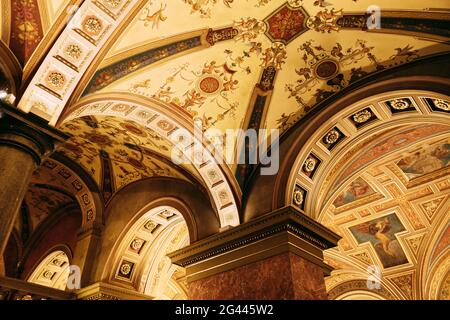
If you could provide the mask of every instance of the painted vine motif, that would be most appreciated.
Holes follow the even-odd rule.
[[[252,18],[244,18],[235,22],[233,26],[238,32],[233,40],[244,43],[245,49],[240,52],[229,49],[224,50],[225,59],[221,61],[211,60],[198,67],[185,63],[173,69],[171,73],[157,89],[152,89],[152,79],[145,79],[132,84],[128,90],[133,93],[137,93],[153,97],[188,112],[193,120],[201,120],[204,131],[229,118],[235,119],[236,111],[239,107],[239,102],[233,99],[239,87],[239,80],[235,79],[239,71],[250,75],[253,71],[248,63],[254,56],[259,57],[261,68],[273,67],[277,70],[281,69],[287,56],[285,46],[279,42],[265,48],[257,38],[264,34],[266,27],[262,21]],[[205,106],[215,104],[220,112],[214,116],[205,114]],[[177,87],[186,88],[179,91]]]
[[[115,176],[117,189],[122,187],[134,181],[148,177],[159,176],[172,176],[179,177],[180,175],[177,171],[162,161],[155,159],[155,152],[169,157],[171,150],[167,142],[155,132],[147,128],[143,130],[137,125],[130,121],[118,121],[112,117],[97,118],[93,117],[83,117],[66,124],[63,128],[66,132],[77,132],[78,134],[64,144],[61,150],[64,154],[78,162],[88,169],[91,174],[98,177],[100,166],[98,165],[99,159],[106,158],[110,159]]]
[[[159,24],[167,20],[169,18],[165,15],[164,11],[168,8],[166,2],[165,4],[161,3],[159,9],[154,9],[153,6],[154,3],[151,0],[143,9],[139,18],[139,21],[143,22],[143,23],[145,27],[149,27],[151,25],[152,29],[157,29],[159,28]]]
[[[298,77],[297,82],[286,84],[285,90],[288,94],[288,99],[295,99],[298,107],[298,111],[289,114],[283,113],[277,121],[278,129],[285,131],[306,114],[317,104],[351,84],[373,72],[384,70],[403,63],[411,61],[419,57],[419,51],[409,44],[403,47],[395,48],[393,53],[387,62],[381,61],[377,57],[373,52],[374,46],[369,45],[367,41],[358,39],[353,46],[344,47],[341,43],[337,42],[334,46],[326,48],[319,44],[315,44],[314,40],[311,39],[303,43],[298,49],[303,66],[294,70]],[[369,62],[367,67],[353,67],[359,61]],[[305,96],[311,96],[309,100],[305,99]],[[341,71],[345,69],[351,69],[348,71]]]

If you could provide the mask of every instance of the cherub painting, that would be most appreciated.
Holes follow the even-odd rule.
[[[333,203],[333,205],[337,208],[367,196],[375,193],[375,192],[366,181],[361,178],[357,178],[337,197]]]
[[[432,172],[443,168],[449,166],[450,162],[450,143],[446,143],[444,144],[440,144],[429,149],[419,151],[401,160],[397,163],[398,167],[404,172],[409,179],[415,178]]]
[[[374,246],[375,250],[383,265],[386,268],[408,263],[407,259],[404,252],[394,234],[406,230],[395,214],[392,214],[387,216],[363,223],[350,228],[350,230],[360,245],[361,243],[369,242]]]

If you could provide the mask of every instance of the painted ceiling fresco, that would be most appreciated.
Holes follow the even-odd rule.
[[[44,165],[34,172],[30,182],[30,186],[26,194],[17,220],[15,224],[15,229],[25,242],[30,236],[46,219],[59,211],[63,211],[69,207],[76,207],[80,204],[77,202],[76,191],[86,187],[82,186],[73,179],[73,174],[60,164],[57,165],[54,160],[47,160]]]
[[[97,17],[88,16],[79,30],[92,46],[63,38],[55,49],[58,55],[47,55],[59,61],[46,65],[29,87],[32,92],[20,101],[29,111],[41,115],[55,125],[62,110],[70,100],[73,105],[92,94],[102,94],[108,101],[110,92],[124,92],[152,98],[202,124],[203,130],[218,128],[222,136],[227,129],[272,128],[285,132],[323,101],[365,77],[430,55],[449,51],[449,44],[436,39],[450,34],[425,17],[434,8],[448,8],[448,0],[422,1],[414,0],[376,1],[383,11],[414,10],[421,21],[415,30],[403,20],[383,21],[393,33],[364,30],[365,20],[364,14],[373,0],[148,0],[135,18],[128,22],[125,16],[138,1],[123,2],[114,24],[105,25],[104,12]],[[359,281],[355,274],[365,272],[371,264],[381,268],[383,284],[396,290],[398,298],[420,298],[416,274],[448,253],[450,234],[447,222],[450,202],[450,143],[447,126],[434,124],[409,127],[392,135],[373,134],[370,149],[349,147],[347,151],[355,156],[351,164],[336,174],[318,194],[325,197],[319,221],[343,237],[338,246],[326,253],[326,261],[337,270],[326,282],[330,291],[351,280]],[[60,129],[74,136],[57,150],[86,170],[99,187],[106,205],[115,193],[135,181],[151,177],[172,177],[202,184],[198,169],[192,164],[177,166],[171,162],[172,143],[151,129],[121,118],[102,115],[82,117],[65,122]],[[84,197],[85,188],[74,174],[49,160],[33,176],[16,229],[23,235],[34,230],[53,213],[67,206],[84,203],[83,216],[93,220],[93,200]],[[68,0],[13,0],[1,2],[0,34],[23,65],[32,60],[33,54],[61,14],[71,14]],[[133,252],[135,245],[140,250],[147,240],[142,237],[129,239],[131,246],[115,272],[128,267],[139,260],[139,251]],[[172,268],[165,258],[166,251],[160,251],[155,280],[163,273],[183,278],[183,272]],[[125,20],[128,26],[116,41],[108,42],[109,32]],[[317,158],[308,158],[314,170],[301,170],[311,184],[317,164],[326,165]],[[93,53],[102,51],[104,44],[108,52],[96,69],[87,71],[88,65],[96,66]],[[172,233],[178,235],[170,246],[181,244],[187,236],[186,230],[181,228]],[[379,120],[376,115],[387,114],[388,110],[374,113],[374,105],[365,107],[373,115],[362,122]],[[218,190],[219,199],[228,205],[231,192]],[[437,245],[425,263],[423,258],[432,240]],[[389,100],[386,106],[394,113],[391,103],[411,98]],[[322,139],[321,149],[331,151],[334,143],[325,145]],[[306,190],[297,190],[301,200],[306,199]],[[148,282],[149,292],[160,284]],[[384,296],[393,297],[393,291],[384,290]],[[217,173],[212,169],[211,180],[218,179]],[[448,103],[443,107],[439,112],[448,112]],[[448,296],[448,281],[442,292]],[[164,295],[174,298],[176,290]],[[79,80],[92,71],[91,78]],[[101,10],[93,5],[89,10]]]
[[[400,149],[387,157],[382,157],[373,163],[358,170],[358,177],[348,185],[343,185],[341,191],[335,192],[332,200],[323,212],[321,222],[342,236],[337,247],[326,252],[326,261],[337,268],[327,280],[327,289],[331,292],[345,290],[343,284],[358,278],[358,272],[365,272],[368,267],[374,265],[380,269],[384,288],[399,290],[405,299],[419,298],[422,293],[417,290],[421,285],[416,274],[447,254],[449,245],[448,228],[442,228],[442,223],[447,224],[450,207],[450,180],[448,176],[448,139],[441,135]],[[432,240],[436,233],[442,232],[439,241]],[[422,179],[412,186],[411,179]],[[434,253],[429,252],[434,247]]]
[[[157,176],[166,177],[173,177],[188,180],[182,170],[191,172],[195,175],[195,170],[187,165],[185,169],[177,168],[170,162],[172,147],[168,140],[163,139],[155,132],[130,121],[121,120],[114,117],[83,117],[63,124],[62,130],[74,136],[62,146],[61,151],[69,158],[76,161],[89,172],[103,190],[109,190],[108,199],[117,191],[130,183],[144,178]]]
[[[31,57],[34,51],[44,38],[48,34],[60,15],[64,13],[65,10],[70,11],[76,7],[68,7],[70,0],[54,0],[50,1],[44,0],[9,0],[1,2],[0,29],[1,40],[10,45],[11,50],[13,51],[20,62],[24,65]]]
[[[279,128],[283,132],[314,108],[316,104],[369,74],[391,68],[427,55],[448,50],[448,45],[415,37],[342,29],[337,24],[337,19],[347,12],[364,12],[372,3],[368,1],[349,1],[337,3],[330,1],[194,1],[184,1],[172,2],[152,0],[133,21],[109,52],[108,56],[86,88],[85,94],[97,92],[122,91],[135,93],[160,99],[173,107],[188,111],[193,119],[201,119],[204,129],[217,128],[224,132],[228,129],[255,127]],[[422,1],[396,1],[395,6],[400,9],[422,10],[424,5]],[[258,110],[254,101],[257,88],[260,96],[270,95],[263,107],[266,111]],[[392,9],[392,1],[378,1],[379,7]],[[260,123],[256,124],[248,119],[259,112],[263,114],[259,119]],[[435,1],[433,7],[445,7],[446,1]],[[135,51],[142,53],[129,58]]]

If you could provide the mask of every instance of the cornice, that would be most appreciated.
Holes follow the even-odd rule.
[[[174,263],[186,268],[188,281],[192,281],[225,271],[287,252],[296,254],[322,267],[327,274],[331,271],[330,267],[323,263],[323,251],[335,246],[340,238],[339,236],[292,207],[286,207],[255,219],[247,223],[225,231],[195,243],[188,247],[172,253],[168,255]]]
[[[153,300],[153,297],[131,290],[123,288],[106,283],[99,282],[89,286],[81,289],[76,292],[77,298],[79,300]]]

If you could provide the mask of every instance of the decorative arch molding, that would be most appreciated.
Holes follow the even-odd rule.
[[[58,126],[71,120],[86,116],[111,116],[135,122],[154,131],[173,145],[175,150],[182,153],[184,160],[194,165],[197,171],[201,176],[219,215],[221,227],[240,225],[240,220],[238,211],[240,196],[239,187],[231,171],[214,145],[206,141],[200,141],[195,132],[194,125],[187,115],[158,100],[127,93],[108,93],[102,94],[90,95],[72,107],[66,110],[58,122]]]
[[[345,186],[360,170],[381,159],[409,145],[431,137],[440,137],[448,135],[450,111],[450,97],[445,95],[426,91],[403,90],[379,94],[363,100],[346,108],[332,117],[319,128],[310,138],[300,151],[294,163],[288,182],[288,189],[285,200],[285,205],[294,205],[305,211],[308,215],[320,220],[319,214],[332,199],[330,194],[336,192],[336,185]],[[399,135],[406,130],[416,129],[420,127],[424,128],[415,141],[406,141],[404,145],[386,150],[370,159],[366,159],[358,167],[345,171],[349,163],[354,163],[368,151],[386,138],[387,133],[394,135]],[[396,103],[400,104],[410,104],[407,108],[398,110],[391,106]],[[443,101],[445,109],[440,109],[435,106],[436,101]],[[314,199],[307,195],[314,194]],[[426,125],[434,127],[427,129]]]
[[[66,27],[68,22],[74,14],[74,10],[82,4],[84,0],[69,0],[56,18],[52,24],[49,14],[49,2],[44,0],[38,0],[38,3],[40,12],[43,31],[44,35],[41,41],[37,45],[24,67],[23,74],[23,84],[22,88],[27,85],[54,44],[62,32]]]
[[[10,93],[16,96],[16,97],[20,94],[20,90],[22,78],[22,68],[19,62],[15,56],[9,48],[4,42],[0,40],[0,73],[3,72],[5,77],[9,81]]]
[[[78,173],[83,173],[84,171],[72,162],[72,161],[61,155],[56,153],[52,157],[45,161],[39,170],[45,170],[64,182],[65,190],[75,198],[82,212],[82,229],[89,228],[95,221],[98,222],[103,223],[103,204],[101,198],[94,182],[84,173],[82,178]]]
[[[34,76],[30,79],[29,84],[18,104],[18,108],[24,111],[33,113],[48,121],[50,125],[55,125],[61,113],[75,91],[88,81],[100,62],[124,29],[147,2],[143,1],[133,0],[110,1],[106,0],[84,0],[75,15],[65,27],[38,68]]]
[[[450,298],[450,273],[449,271],[441,283],[437,299],[442,300],[449,300]]]
[[[69,239],[73,236],[76,238],[76,233],[81,229],[81,221],[80,208],[75,202],[70,205],[59,209],[54,212],[39,225],[24,245],[23,253],[18,264],[18,273],[22,279],[27,279],[38,263],[35,261],[40,261],[41,255],[44,256],[57,247],[65,248],[63,251],[72,259],[77,244]],[[56,231],[57,234],[51,233]],[[70,225],[67,224],[69,221]]]
[[[350,285],[344,285],[346,283],[353,281],[365,281],[364,287],[360,284],[360,289],[368,293],[379,294],[385,299],[389,299],[394,297],[394,299],[405,300],[412,299],[411,292],[406,292],[402,290],[396,284],[398,274],[390,272],[386,275],[382,273],[378,279],[380,285],[380,289],[368,289],[367,282],[369,276],[376,276],[369,272],[369,267],[375,265],[373,261],[362,259],[360,258],[361,254],[364,250],[358,249],[354,250],[346,256],[341,254],[335,249],[331,249],[324,252],[325,262],[335,269],[325,281],[326,283],[327,291],[332,292],[337,287],[342,285],[346,288],[345,293],[349,295],[353,294],[353,292],[358,292],[358,287],[354,287]],[[409,267],[400,277],[407,275],[414,274]],[[337,296],[333,299],[340,300]],[[421,296],[416,293],[417,298]]]
[[[448,276],[450,272],[450,251],[447,250],[434,264],[432,268],[429,271],[430,278],[426,279],[424,291],[425,293],[424,299],[435,300],[439,299],[444,285],[448,285]]]
[[[398,294],[394,288],[382,279],[380,281],[380,289],[369,289],[367,283],[367,274],[356,272],[349,270],[341,270],[337,272],[333,272],[331,276],[326,279],[326,284],[329,300],[341,300],[343,296],[348,296],[357,292],[363,292],[369,295],[374,295],[381,297],[385,300],[401,300],[405,298]]]
[[[11,30],[11,5],[10,1],[2,1],[1,4],[2,16],[0,21],[1,25],[0,28],[1,32],[0,33],[0,37],[1,41],[9,47],[10,38]]]
[[[437,96],[449,97],[450,93],[447,76],[441,65],[450,59],[450,55],[442,55],[433,59],[422,59],[421,63],[427,68],[419,67],[418,62],[411,63],[392,70],[380,73],[361,82],[356,83],[321,103],[303,119],[286,132],[281,138],[279,151],[281,160],[279,173],[275,176],[269,176],[253,175],[249,184],[249,193],[244,204],[243,223],[257,216],[284,206],[292,201],[292,172],[297,172],[300,160],[298,156],[301,152],[306,153],[304,146],[309,144],[311,136],[323,125],[327,123],[339,113],[344,114],[347,106],[355,106],[364,99],[389,92],[404,92],[408,91],[433,93]],[[267,194],[272,194],[272,197],[267,197]],[[255,191],[258,185],[258,192]]]
[[[194,242],[207,237],[220,231],[220,223],[217,214],[209,204],[207,197],[197,187],[192,185],[185,181],[169,178],[163,178],[150,178],[138,181],[127,186],[116,194],[112,199],[106,210],[106,224],[102,237],[100,246],[102,250],[96,262],[95,281],[108,280],[109,271],[112,265],[109,262],[114,254],[114,250],[118,233],[122,234],[131,228],[132,225],[144,215],[156,207],[167,206],[175,209],[181,213],[187,225],[190,241]]]
[[[67,282],[69,275],[69,268],[72,257],[71,251],[67,246],[61,245],[52,248],[41,258],[33,269],[33,271],[27,279],[27,281],[33,283],[52,288],[62,290],[66,289]]]
[[[439,298],[440,289],[446,280],[447,275],[450,271],[450,251],[448,245],[436,256],[435,255],[436,247],[442,237],[445,236],[446,231],[449,226],[448,217],[448,211],[450,208],[450,203],[440,209],[440,216],[437,217],[433,224],[429,233],[421,243],[421,253],[418,263],[418,278],[421,284],[420,288],[424,299],[429,299],[434,300]]]
[[[104,271],[109,283],[118,285],[158,299],[164,299],[166,290],[169,283],[175,284],[175,295],[187,295],[182,285],[176,285],[176,280],[172,278],[176,272],[180,268],[172,264],[167,254],[189,245],[189,239],[188,229],[182,214],[171,205],[184,206],[181,202],[174,199],[161,199],[150,204],[150,209],[138,214],[130,223],[116,242],[111,256]]]
[[[367,290],[355,290],[357,291],[353,291],[347,292],[335,298],[335,300],[385,300],[387,299],[383,296],[375,293],[375,292]]]

